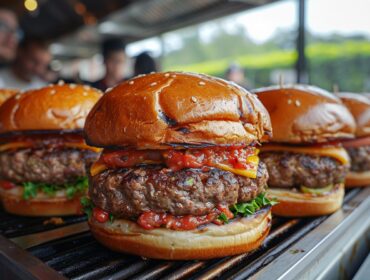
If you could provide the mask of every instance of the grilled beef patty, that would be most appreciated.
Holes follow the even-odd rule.
[[[335,159],[330,157],[284,152],[265,152],[260,154],[260,158],[266,165],[269,174],[268,187],[285,188],[290,188],[304,186],[311,188],[321,188],[333,184],[343,182],[346,175],[349,169],[349,165],[344,165]]]
[[[22,150],[8,151],[0,153],[0,178],[2,179],[11,181],[15,183],[32,182],[55,184],[60,185],[69,182],[73,182],[79,177],[86,176],[86,171],[85,164],[89,165],[98,158],[98,154],[94,152],[86,150],[66,149],[60,149],[56,150],[50,149],[20,149]]]
[[[133,219],[147,211],[164,212],[176,215],[204,215],[210,213],[218,204],[229,205],[239,202],[246,202],[252,199],[265,190],[268,178],[267,170],[264,164],[260,162],[256,179],[252,179],[214,168],[210,168],[206,171],[199,169],[185,169],[174,171],[160,166],[154,167],[139,167],[127,169],[109,169],[90,178],[90,185],[89,194],[95,205],[118,217]]]
[[[347,152],[349,153],[351,160],[351,171],[360,172],[369,171],[370,169],[370,146],[362,146],[360,147],[356,147],[346,148]]]

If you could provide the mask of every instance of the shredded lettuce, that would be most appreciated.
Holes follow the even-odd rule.
[[[229,221],[229,220],[225,213],[221,213],[218,217],[218,220],[223,221],[221,222],[228,223]]]
[[[90,218],[92,214],[94,206],[93,202],[87,197],[85,196],[80,199],[80,200],[82,207],[84,213]]]
[[[261,193],[255,198],[252,201],[244,203],[238,203],[231,206],[230,209],[234,214],[235,215],[239,215],[246,216],[254,214],[255,212],[264,207],[268,206],[272,206],[278,203],[275,199],[271,199],[271,200],[267,198],[265,193]]]
[[[71,199],[77,194],[83,193],[88,187],[88,177],[79,177],[73,184],[69,183],[63,185],[59,185],[42,183],[27,182],[23,183],[24,190],[23,191],[23,199],[28,200],[28,199],[36,197],[38,191],[41,191],[51,197],[55,196],[57,191],[65,189],[66,191],[67,198]]]

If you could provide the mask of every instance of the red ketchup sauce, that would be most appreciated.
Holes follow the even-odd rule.
[[[0,180],[0,187],[6,190],[9,190],[15,188],[16,186],[15,184],[9,181],[4,180]]]
[[[223,221],[218,220],[218,216],[223,213],[230,219],[234,217],[233,213],[227,208],[229,207],[219,205],[215,210],[210,213],[206,215],[200,216],[187,215],[183,216],[175,216],[170,214],[164,213],[156,213],[151,211],[141,214],[137,221],[140,226],[148,230],[163,227],[174,230],[191,230],[195,229],[199,226],[205,224],[213,223],[218,224],[223,224]]]
[[[110,167],[129,167],[144,163],[165,163],[168,167],[174,171],[180,170],[186,168],[200,168],[206,166],[214,166],[218,164],[226,164],[237,169],[248,169],[249,165],[247,161],[248,157],[255,154],[255,147],[233,147],[231,148],[215,148],[199,149],[177,150],[166,150],[162,151],[158,150],[151,150],[141,151],[135,150],[113,151],[105,151],[99,160]]]
[[[189,215],[181,216],[175,216],[171,214],[163,213],[156,213],[152,211],[145,212],[139,216],[137,221],[138,225],[147,230],[163,227],[168,229],[177,230],[191,230],[195,229],[199,226],[205,224],[213,223],[219,225],[223,224],[223,221],[218,220],[219,214],[224,213],[228,219],[234,218],[234,215],[227,206],[218,205],[212,212],[206,215],[198,216]],[[93,217],[97,222],[102,223],[107,222],[109,218],[109,214],[105,211],[98,207],[93,208]]]

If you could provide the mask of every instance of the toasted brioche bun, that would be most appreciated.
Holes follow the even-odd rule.
[[[17,94],[6,101],[0,107],[0,134],[4,133],[18,131],[41,130],[71,130],[82,129],[87,115],[90,110],[102,95],[98,90],[86,86],[71,84],[58,85],[51,85],[46,87]]]
[[[359,187],[369,187],[370,185],[370,169],[369,171],[361,172],[350,171],[347,175],[346,178],[345,184],[346,188]]]
[[[349,93],[339,93],[338,95],[344,104],[349,110],[352,114],[356,122],[356,133],[355,133],[357,137],[368,136],[370,135],[370,99],[369,99],[361,94]]]
[[[91,111],[86,120],[85,129],[88,144],[100,147],[133,147],[139,149],[167,149],[174,146],[179,147],[195,145],[239,145],[261,140],[272,132],[269,116],[265,109],[255,95],[236,85],[217,78],[199,74],[172,72],[167,73],[156,73],[134,78],[119,85],[104,95]]]
[[[111,223],[107,222],[102,224],[92,219],[88,220],[92,233],[98,241],[107,247],[115,251],[134,254],[149,258],[159,259],[176,260],[208,259],[244,253],[258,248],[268,234],[271,226],[271,213],[269,207],[252,216],[245,218],[236,219],[227,224],[219,226],[211,224],[195,230],[183,231],[178,231],[162,228],[151,230],[146,230],[142,228],[135,223],[127,220],[118,219]]]
[[[358,140],[361,141],[368,138],[360,138],[363,137],[370,136],[370,99],[365,96],[361,94],[349,93],[339,93],[338,95],[350,111],[354,117],[356,122],[357,127],[356,132],[356,136],[359,137]],[[345,184],[347,188],[356,187],[363,187],[370,186],[370,170],[363,172],[350,171],[347,175]],[[344,141],[343,145],[347,145]],[[361,145],[360,141],[357,145]]]
[[[55,197],[48,197],[42,193],[38,193],[36,197],[25,200],[22,197],[23,187],[16,187],[10,190],[0,189],[0,194],[2,205],[5,211],[12,214],[23,216],[57,216],[78,215],[82,215],[80,200],[81,196],[76,195],[73,199],[68,199],[64,191],[59,191]]]
[[[269,197],[277,199],[279,203],[272,207],[272,212],[274,215],[288,217],[301,217],[320,216],[330,214],[340,209],[343,201],[344,193],[344,185],[343,183],[337,184],[331,192],[323,195],[317,196],[309,194],[294,191],[287,189],[269,188],[267,191]]]
[[[295,85],[296,86],[272,87],[259,89],[255,91],[258,97],[269,112],[273,129],[273,133],[272,142],[293,143],[301,143],[324,142],[340,138],[352,138],[355,130],[355,122],[351,114],[338,98],[326,91],[316,87],[311,86]]]
[[[8,99],[13,96],[17,93],[18,93],[18,90],[12,89],[0,89],[0,105],[2,104]]]

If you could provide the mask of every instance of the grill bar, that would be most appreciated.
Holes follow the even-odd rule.
[[[247,253],[231,257],[226,259],[226,260],[221,262],[216,266],[211,269],[209,269],[203,274],[197,277],[205,280],[214,278],[222,273],[226,271],[231,267],[233,267],[237,265],[243,261],[249,258],[253,258],[255,254],[267,247],[266,245],[274,239],[279,237],[282,234],[290,229],[300,221],[294,218],[271,232],[264,242],[265,246],[258,250],[254,253]]]
[[[0,234],[8,238],[13,238],[17,237],[36,233],[63,227],[77,223],[81,222],[86,221],[86,216],[80,216],[62,217],[62,224],[54,224],[50,221],[50,217],[43,218],[25,217],[21,217],[9,214],[3,211],[0,211]]]
[[[0,235],[0,275],[6,279],[14,279],[15,275],[21,279],[48,279],[61,280],[66,278],[63,277],[54,270],[44,264],[38,259],[29,254],[25,251],[21,249],[13,243],[8,240]]]
[[[370,209],[370,187],[365,189],[352,191],[352,200],[347,199],[345,204],[342,209],[325,219],[320,227],[314,229],[295,244],[290,250],[285,252],[277,258],[268,266],[254,274],[252,279],[271,279],[272,276],[275,279],[291,279],[304,278],[309,276],[314,279],[322,279],[326,276],[319,273],[325,271],[332,260],[340,254],[341,250],[350,242],[356,242],[356,235],[360,236],[366,234],[370,229],[370,219],[369,215]],[[247,276],[241,273],[240,278]],[[369,252],[369,244],[367,244],[367,251]],[[348,275],[349,280],[352,276]],[[355,258],[356,252],[353,253]]]
[[[178,261],[174,262],[144,259],[136,256],[126,255],[113,252],[103,247],[91,236],[90,232],[85,232],[44,243],[29,249],[29,253],[18,248],[26,256],[37,261],[39,269],[45,269],[58,276],[62,275],[67,278],[80,280],[99,279],[200,279],[240,279],[260,277],[266,275],[275,278],[265,272],[270,270],[274,273],[276,261],[287,255],[295,255],[294,249],[300,257],[308,252],[299,252],[297,245],[317,231],[322,231],[323,226],[334,217],[342,215],[341,223],[347,217],[353,215],[356,207],[362,208],[368,194],[365,190],[354,190],[347,192],[344,202],[343,210],[331,216],[307,219],[296,219],[276,218],[272,219],[272,228],[262,247],[253,252],[241,255],[206,261]],[[20,265],[16,257],[11,266],[15,267]],[[309,251],[315,243],[310,246],[303,247]],[[286,262],[282,266],[287,270]],[[38,225],[33,223],[31,229]],[[33,277],[22,277],[27,280]],[[332,226],[330,230],[336,230]]]
[[[32,234],[13,238],[10,240],[17,244],[21,247],[25,249],[51,241],[56,239],[75,234],[81,232],[87,231],[89,228],[86,222],[81,222],[76,224],[72,224],[67,226],[51,230]]]

